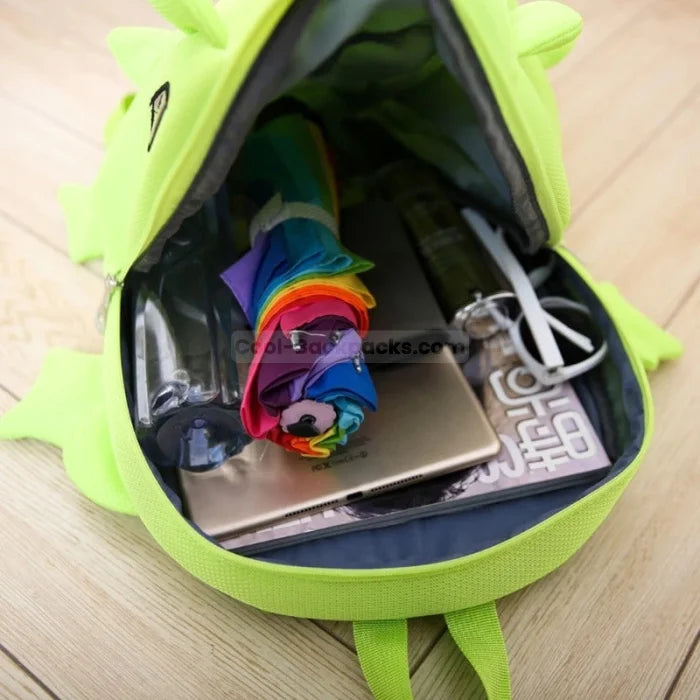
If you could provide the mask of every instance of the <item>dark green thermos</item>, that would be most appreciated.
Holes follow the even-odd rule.
[[[388,165],[379,172],[377,184],[380,194],[395,204],[411,233],[415,244],[424,262],[426,270],[439,304],[447,320],[454,323],[459,311],[479,299],[503,289],[492,267],[492,263],[465,221],[448,197],[437,175],[427,166],[415,161],[405,160]]]

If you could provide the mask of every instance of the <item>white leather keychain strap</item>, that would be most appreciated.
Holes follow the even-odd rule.
[[[339,239],[338,225],[336,219],[326,210],[320,206],[306,202],[285,202],[280,194],[276,194],[262,207],[250,223],[249,232],[251,246],[259,234],[271,230],[285,221],[293,219],[307,219],[315,221],[327,228],[335,238]]]
[[[564,366],[564,360],[554,337],[549,320],[526,273],[505,242],[502,229],[493,230],[485,219],[476,212],[468,208],[463,210],[462,214],[472,228],[482,244],[508,280],[519,301],[524,316],[541,357],[542,363],[548,371],[554,371]]]
[[[585,352],[590,354],[594,352],[595,346],[589,337],[569,327],[547,311],[540,297],[540,304],[543,308],[550,325],[554,330]],[[533,288],[536,289],[549,279],[554,268],[554,256],[550,255],[547,262],[543,266],[533,269],[528,272],[528,277]]]

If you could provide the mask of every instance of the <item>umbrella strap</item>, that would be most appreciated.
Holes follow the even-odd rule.
[[[293,219],[306,219],[316,221],[331,231],[335,238],[339,238],[338,225],[335,217],[322,207],[308,202],[285,202],[279,193],[271,198],[259,211],[251,222],[249,230],[250,241],[252,246],[258,234],[271,230],[285,221]]]

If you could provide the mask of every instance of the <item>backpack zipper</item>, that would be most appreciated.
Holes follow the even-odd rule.
[[[224,164],[216,163],[214,168],[220,174],[228,172],[242,143],[231,149],[231,144],[236,145],[236,139],[231,137],[231,125],[226,126],[234,114],[238,114],[239,105],[251,99],[251,94],[261,93],[261,86],[270,81],[269,73],[261,74],[261,66],[268,65],[271,58],[279,63],[278,69],[282,70],[286,64],[293,48],[319,0],[295,0],[291,5],[272,34],[266,46],[250,68],[248,75],[230,107],[224,122],[216,136],[203,163],[177,209],[151,242],[123,275],[119,272],[104,275],[104,291],[101,303],[95,315],[95,324],[101,335],[105,332],[107,312],[116,288],[124,288],[124,278],[131,268],[147,270],[159,260],[164,244],[178,229],[183,220],[201,207],[204,201],[216,191],[210,176],[214,161],[224,155]],[[228,143],[228,148],[221,146]],[[254,111],[249,117],[253,119]]]
[[[101,303],[95,316],[95,324],[98,330],[102,335],[105,332],[106,318],[111,299],[117,288],[123,287],[123,281],[119,279],[116,275],[108,274],[104,278],[104,291]]]
[[[177,232],[183,221],[201,208],[206,200],[221,187],[262,107],[276,97],[276,87],[282,79],[295,47],[320,0],[293,0],[248,71],[247,75],[230,105],[204,160],[174,212],[134,262],[133,268],[146,273],[159,260],[166,242]]]
[[[427,7],[451,59],[452,69],[461,86],[472,102],[480,129],[508,185],[512,200],[513,212],[518,223],[518,227],[511,227],[510,232],[523,252],[534,253],[550,242],[550,230],[542,209],[538,201],[534,183],[521,153],[507,125],[495,94],[467,31],[456,10],[457,0],[427,0]]]

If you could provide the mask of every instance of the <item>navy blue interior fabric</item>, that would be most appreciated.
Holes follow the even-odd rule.
[[[627,437],[618,458],[606,478],[592,485],[588,484],[457,512],[420,518],[405,523],[337,535],[290,546],[255,556],[258,560],[301,566],[339,568],[379,568],[409,566],[440,562],[474,553],[502,542],[530,528],[573,503],[618,474],[630,464],[639,451],[644,435],[644,417],[641,391],[618,334],[598,300],[576,275],[561,261],[561,277],[568,289],[592,310],[594,317],[606,336],[609,347],[609,361],[616,369],[620,386],[610,390],[619,397],[627,426],[617,426]],[[615,414],[600,410],[593,397],[584,392],[579,392],[610,451],[610,439],[605,439],[606,433],[615,432],[609,422]]]

